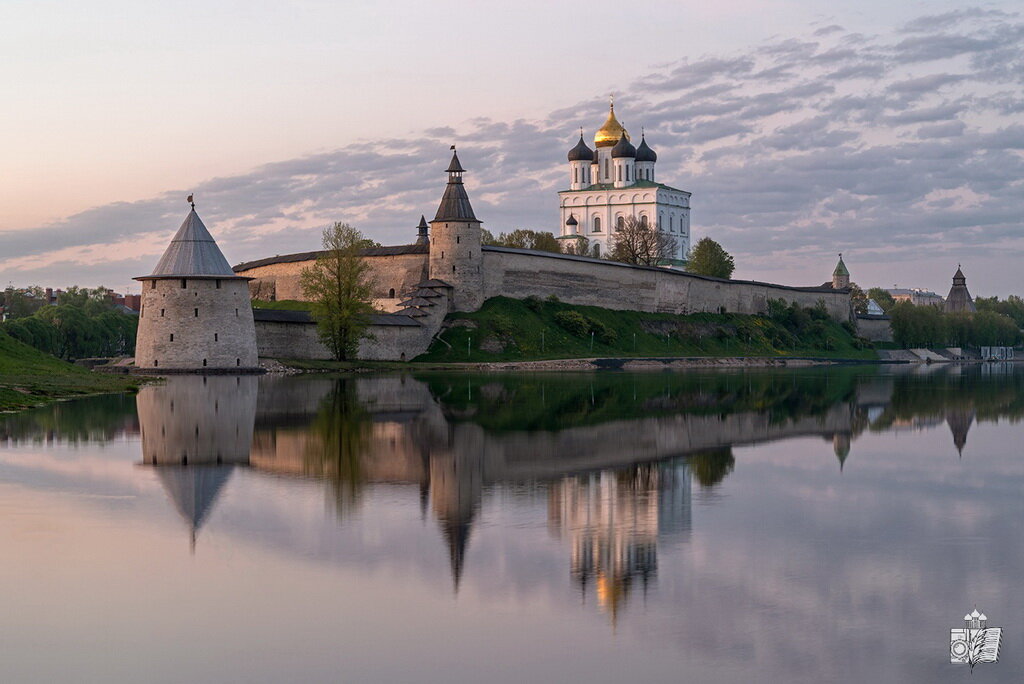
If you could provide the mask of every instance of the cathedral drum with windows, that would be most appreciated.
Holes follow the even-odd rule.
[[[595,150],[591,150],[584,140],[582,130],[577,144],[568,152],[570,189],[559,192],[561,217],[559,239],[568,241],[586,238],[591,252],[603,257],[612,248],[616,232],[630,216],[645,224],[651,224],[676,240],[677,250],[668,265],[682,265],[690,246],[690,194],[656,181],[655,170],[657,155],[642,136],[640,146],[634,147],[626,130],[618,120],[612,104],[607,120],[594,137]]]
[[[193,207],[158,263],[152,274],[136,278],[142,283],[141,307],[136,345],[136,369],[157,372],[214,372],[218,371],[245,372],[259,371],[254,323],[248,287],[249,278],[236,275]]]

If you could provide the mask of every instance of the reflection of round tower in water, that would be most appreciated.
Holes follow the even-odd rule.
[[[255,331],[248,289],[248,278],[236,276],[193,207],[152,273],[135,279],[142,282],[141,304],[136,346],[136,368],[155,371],[196,371],[211,370],[253,371],[258,369]]]
[[[142,437],[143,462],[148,465],[185,465],[247,464],[253,435],[258,379],[254,376],[186,376],[168,378],[165,384],[142,387],[137,396],[137,407]]]
[[[448,169],[448,182],[435,217],[430,223],[429,273],[431,278],[443,281],[453,286],[453,306],[454,310],[471,311],[478,309],[483,302],[482,239],[481,223],[475,216],[463,183],[462,175],[465,171],[458,158],[455,151]]]
[[[166,384],[141,388],[136,400],[142,440],[143,464],[156,467],[157,475],[173,504],[190,529],[193,545],[200,528],[210,513],[234,466],[247,464],[252,440],[257,398],[257,378],[253,376],[186,376],[169,378]]]

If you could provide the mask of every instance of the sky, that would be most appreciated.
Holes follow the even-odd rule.
[[[583,126],[589,141],[606,116],[609,93],[615,93],[617,115],[634,135],[642,126],[658,156],[658,180],[692,192],[691,237],[715,239],[736,257],[736,276],[800,286],[823,283],[841,251],[855,281],[864,286],[922,287],[944,293],[959,262],[975,295],[1023,293],[1017,267],[1024,253],[1024,17],[1019,2],[860,2],[848,7],[821,0],[719,0],[715,3],[649,0],[641,9],[622,2],[324,2],[50,2],[7,0],[0,4],[0,130],[6,131],[0,169],[0,285],[97,286],[138,292],[132,277],[149,273],[188,210],[184,197],[194,191],[198,210],[231,263],[317,248],[323,226],[344,220],[385,245],[411,242],[421,213],[432,219],[443,188],[450,144],[458,145],[476,215],[495,233],[521,228],[558,231],[558,190],[568,187],[567,154]]]

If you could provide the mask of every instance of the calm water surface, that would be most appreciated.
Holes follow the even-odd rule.
[[[180,377],[130,396],[90,398],[0,419],[0,681],[349,682],[1019,682],[1024,680],[1024,368],[1007,366],[884,369],[871,368],[675,374],[416,375],[356,378]],[[975,605],[1004,630],[1000,662],[970,668],[948,664],[949,633]]]

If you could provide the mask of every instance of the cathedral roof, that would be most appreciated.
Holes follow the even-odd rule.
[[[444,221],[477,221],[460,175],[464,170],[457,157],[457,153],[453,152],[452,160],[448,168],[449,179],[433,222]]]
[[[177,232],[150,276],[159,277],[186,277],[201,276],[234,277],[234,272],[193,207]]]
[[[579,142],[568,152],[568,161],[583,161],[592,162],[594,157],[594,151],[587,146],[581,132]]]
[[[657,162],[657,155],[652,148],[650,148],[646,142],[645,138],[642,134],[642,139],[640,144],[636,150],[636,162]]]
[[[567,225],[578,225],[578,221],[575,217],[574,214],[571,213],[569,218],[567,219],[566,224]]]
[[[614,146],[611,151],[612,158],[631,158],[636,156],[637,150],[629,141],[624,130],[619,140]]]
[[[613,103],[611,104],[608,117],[603,126],[599,129],[595,135],[594,142],[596,147],[610,147],[615,145],[622,136],[629,138],[628,134],[615,116]]]

